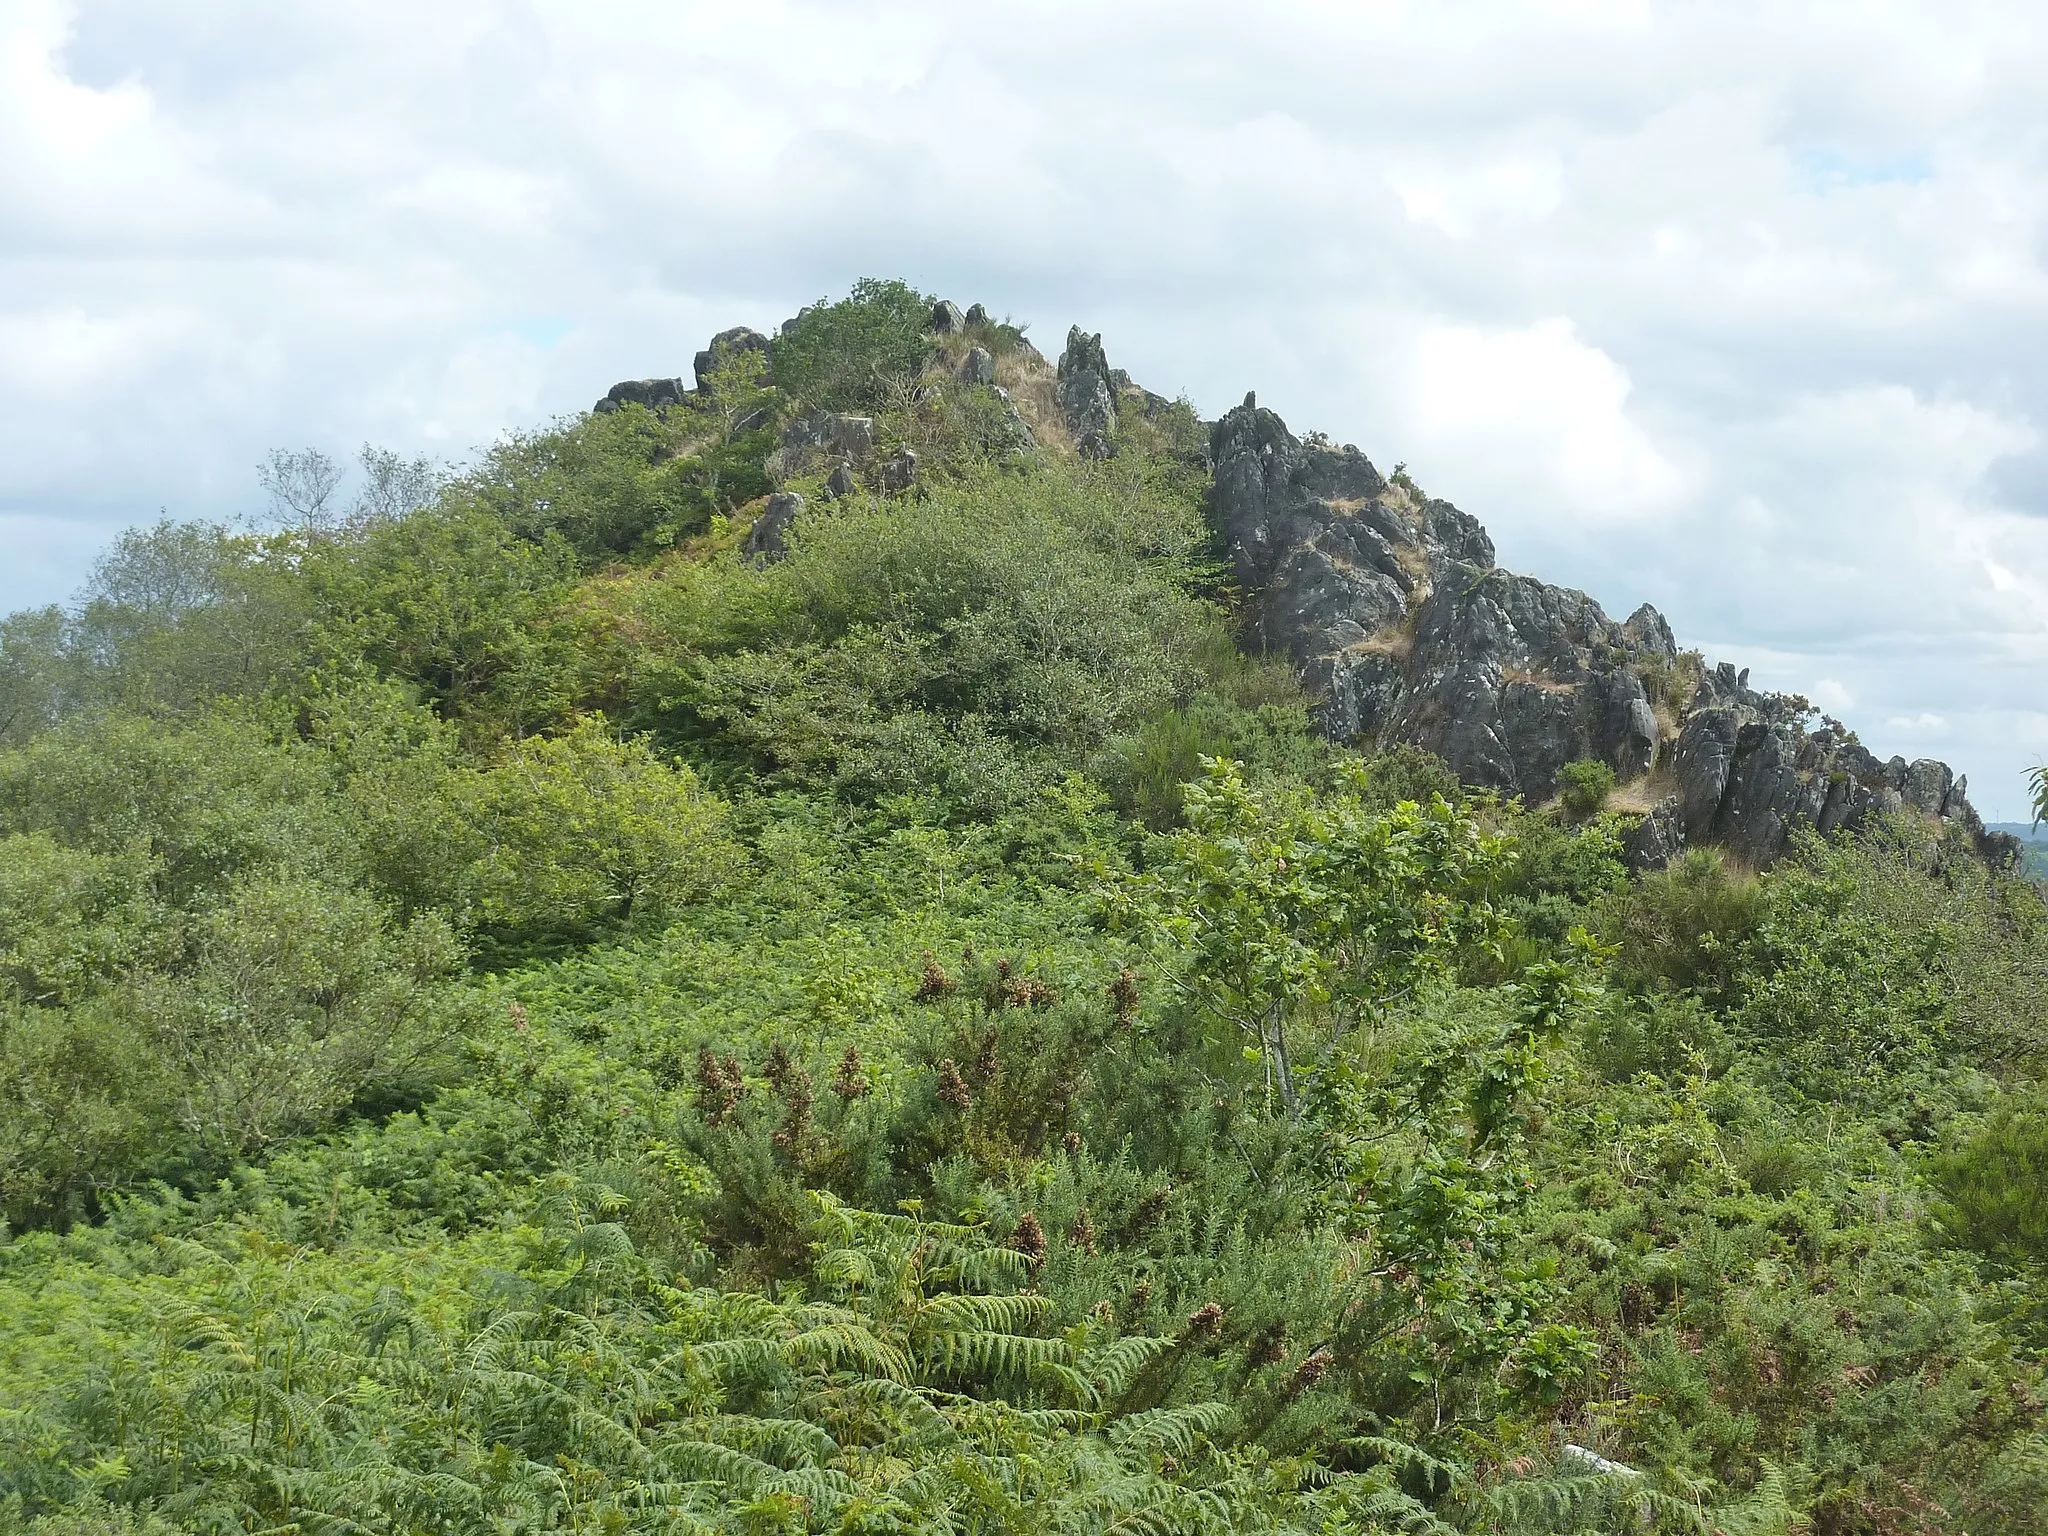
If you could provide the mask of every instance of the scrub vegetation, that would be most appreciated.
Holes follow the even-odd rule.
[[[2048,916],[2036,891],[1911,817],[1795,850],[1763,876],[1697,850],[1664,872],[1631,874],[1597,764],[1576,770],[1554,812],[1467,791],[1430,757],[1326,743],[1286,668],[1243,651],[1204,515],[1206,472],[1190,410],[1133,411],[1105,460],[1023,442],[991,387],[962,382],[903,284],[865,283],[680,405],[579,416],[514,436],[449,474],[370,453],[358,505],[332,516],[319,464],[279,455],[265,483],[320,494],[260,532],[166,522],[119,540],[78,603],[6,620],[0,662],[0,1531],[56,1536],[572,1532],[2047,1532]],[[871,415],[875,462],[914,446],[916,483],[827,500],[781,429],[816,408]],[[777,485],[807,494],[783,559],[744,558],[748,526]],[[1033,366],[1018,329],[977,338],[1012,371]]]

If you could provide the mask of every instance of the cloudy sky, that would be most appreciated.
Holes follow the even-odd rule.
[[[0,609],[65,599],[113,530],[156,515],[231,517],[258,505],[253,466],[269,447],[383,445],[458,461],[501,430],[586,406],[618,377],[678,373],[714,329],[772,323],[863,275],[890,275],[1027,322],[1044,345],[1080,321],[1143,383],[1214,414],[1253,388],[1299,430],[1318,426],[1482,517],[1509,566],[1587,589],[1616,614],[1653,600],[1687,642],[1815,699],[1881,751],[1949,758],[1991,818],[2022,815],[2024,770],[2048,749],[2048,15],[2038,4],[1568,0],[1479,3],[832,0],[828,3],[415,0],[0,0]]]

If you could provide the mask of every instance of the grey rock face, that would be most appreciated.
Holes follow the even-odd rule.
[[[778,492],[769,497],[762,513],[756,517],[742,545],[742,556],[757,564],[767,564],[784,557],[788,551],[788,533],[805,505],[802,496],[789,492]]]
[[[1638,648],[1647,654],[1668,659],[1677,657],[1678,649],[1670,627],[1661,614],[1648,603],[1643,603],[1622,626],[1624,632]]]
[[[843,457],[865,458],[874,451],[874,420],[870,417],[837,414],[821,411],[797,418],[785,427],[782,440],[785,448],[829,450]]]
[[[943,335],[957,334],[965,329],[966,320],[958,306],[947,300],[941,300],[935,304],[931,314],[929,328],[931,332]]]
[[[856,483],[850,463],[842,460],[835,468],[826,483],[825,490],[828,497],[835,500],[843,499],[853,494],[856,488]]]
[[[685,396],[686,390],[680,378],[652,378],[616,383],[593,408],[598,413],[610,413],[630,404],[636,404],[652,410],[680,404]]]
[[[1554,794],[1562,765],[1583,757],[1606,761],[1624,782],[1666,772],[1673,792],[1634,833],[1645,868],[1692,843],[1717,843],[1758,868],[1777,858],[1798,826],[1830,831],[1903,806],[1959,822],[1989,848],[1961,786],[1939,762],[1881,762],[1832,724],[1810,730],[1810,712],[1785,697],[1751,691],[1746,673],[1724,665],[1706,674],[1671,738],[1661,725],[1644,679],[1668,679],[1680,652],[1667,622],[1648,604],[1617,624],[1588,595],[1501,570],[1484,528],[1458,508],[1387,480],[1355,447],[1297,440],[1279,417],[1249,397],[1211,428],[1211,519],[1227,542],[1255,646],[1291,657],[1318,701],[1319,726],[1334,739],[1415,743],[1442,757],[1465,781],[1540,802]],[[1078,376],[1101,363],[1076,333],[1062,368]]]
[[[882,464],[880,471],[880,487],[885,494],[899,494],[910,489],[915,480],[919,455],[907,448],[901,448]]]
[[[993,392],[1005,408],[1005,432],[1010,452],[1027,452],[1036,449],[1038,445],[1035,433],[1028,422],[1022,416],[1008,390],[994,385]]]
[[[1923,759],[1914,761],[1907,770],[1904,783],[1900,787],[1905,803],[1929,814],[1942,814],[1954,783],[1953,775],[1947,764]]]
[[[975,302],[965,311],[964,322],[967,327],[986,327],[991,323],[989,313],[981,303]]]
[[[709,374],[740,352],[759,352],[765,357],[771,348],[768,336],[740,325],[718,333],[705,349],[696,354],[693,363],[697,390],[709,393]]]
[[[1112,371],[1107,363],[1100,335],[1089,335],[1072,326],[1057,366],[1057,394],[1061,409],[1077,442],[1092,433],[1107,441],[1114,432],[1117,420]]]
[[[873,453],[875,438],[874,420],[868,416],[836,415],[829,418],[827,444],[835,451],[854,458],[864,458]]]
[[[1666,798],[1650,811],[1622,838],[1623,854],[1631,868],[1642,871],[1665,868],[1683,853],[1686,845],[1683,816],[1679,799],[1675,795]]]
[[[992,386],[995,381],[995,368],[993,356],[986,348],[975,346],[969,351],[960,368],[960,378],[970,385]]]

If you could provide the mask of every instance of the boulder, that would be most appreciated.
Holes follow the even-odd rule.
[[[828,445],[842,455],[858,459],[872,455],[875,443],[875,426],[873,418],[849,415],[836,415],[829,418]]]
[[[650,378],[638,380],[623,381],[614,385],[592,409],[601,413],[609,413],[630,404],[638,405],[651,410],[657,410],[682,403],[687,392],[681,378]]]
[[[993,385],[995,381],[995,366],[992,354],[985,348],[977,345],[969,351],[960,368],[959,375],[966,384],[984,386]]]
[[[856,483],[850,462],[842,460],[835,468],[827,480],[824,491],[829,498],[835,500],[843,499],[853,494],[856,488]]]
[[[964,317],[964,325],[969,328],[980,328],[989,326],[991,322],[989,314],[983,304],[975,302],[966,310]]]
[[[1640,651],[1647,655],[1669,659],[1676,658],[1678,648],[1668,623],[1657,609],[1645,602],[1638,607],[1622,625],[1623,631]]]
[[[742,555],[757,565],[765,565],[786,556],[789,532],[804,506],[803,497],[791,492],[779,492],[769,496],[763,511],[754,520],[742,545]]]
[[[745,352],[758,352],[766,359],[770,351],[770,338],[743,325],[717,333],[705,349],[696,353],[693,364],[697,390],[709,394],[709,374],[737,354]]]
[[[947,300],[941,300],[935,304],[931,313],[929,328],[932,333],[943,335],[958,334],[966,328],[966,320],[958,306]]]
[[[1952,773],[1947,764],[1938,761],[1924,759],[1914,761],[1909,767],[1899,788],[1906,804],[1930,815],[1943,815],[1954,781]]]
[[[899,494],[910,489],[914,483],[919,455],[907,448],[900,448],[881,465],[879,478],[881,490],[886,494]]]
[[[2012,871],[2021,867],[2026,847],[2019,837],[2007,832],[1985,831],[1978,840],[1979,852],[1994,868]]]
[[[1057,396],[1065,419],[1077,443],[1092,433],[1107,441],[1114,434],[1117,418],[1110,368],[1106,361],[1100,335],[1087,335],[1076,326],[1070,328],[1066,346],[1057,365]]]

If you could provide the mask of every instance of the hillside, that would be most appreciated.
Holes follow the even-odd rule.
[[[366,448],[349,503],[320,455],[274,455],[267,531],[165,522],[124,536],[76,603],[6,619],[0,650],[0,1533],[532,1531],[2048,1531],[2048,1426],[2043,1425],[2048,910],[1945,764],[1879,759],[1848,728],[1682,649],[1651,608],[1617,624],[1583,595],[1500,570],[1478,520],[1248,400],[1213,423],[1136,385],[1078,328],[1051,361],[1013,323],[868,281],[768,332],[722,331],[683,376],[635,380],[448,473]]]

